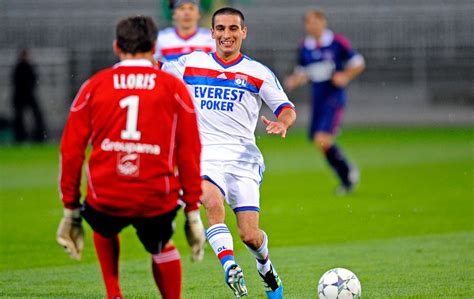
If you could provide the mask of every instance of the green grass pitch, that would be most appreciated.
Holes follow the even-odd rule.
[[[271,258],[283,280],[286,298],[317,298],[317,280],[327,270],[334,267],[345,267],[356,273],[361,280],[363,298],[474,298],[474,132],[473,128],[401,129],[390,128],[380,129],[361,128],[346,130],[339,140],[343,150],[358,164],[362,174],[361,183],[354,194],[337,198],[333,193],[337,183],[322,157],[307,140],[303,131],[291,131],[286,139],[259,134],[258,141],[266,160],[267,167],[261,189],[261,227],[269,234]],[[90,228],[86,225],[86,245],[81,262],[71,260],[55,242],[55,232],[63,211],[58,195],[58,145],[40,146],[0,146],[0,297],[57,298],[104,298],[104,289],[91,238]],[[203,263],[194,264],[189,261],[189,251],[184,240],[183,217],[180,213],[174,238],[183,257],[183,298],[232,298],[231,290],[223,282],[223,271],[209,246]],[[150,259],[130,227],[121,234],[121,286],[127,298],[159,298],[151,276]],[[233,232],[237,260],[244,269],[250,298],[265,298],[254,260],[237,238],[233,215],[228,211],[228,222]]]

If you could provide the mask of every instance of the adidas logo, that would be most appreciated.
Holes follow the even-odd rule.
[[[222,79],[227,79],[227,78],[225,74],[226,73],[222,73],[216,77]]]

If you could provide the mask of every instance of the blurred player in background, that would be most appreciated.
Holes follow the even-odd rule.
[[[154,57],[157,61],[164,62],[178,59],[182,55],[188,54],[196,50],[201,50],[207,52],[215,51],[215,44],[213,40],[209,29],[199,27],[198,23],[201,16],[199,6],[199,0],[171,0],[169,5],[172,5],[174,27],[170,27],[162,30],[158,33],[157,50]]]
[[[290,91],[310,81],[312,82],[312,115],[309,136],[315,144],[324,154],[328,162],[339,178],[341,183],[337,190],[337,194],[344,194],[352,191],[359,178],[359,172],[355,165],[349,163],[347,159],[335,142],[346,102],[345,88],[351,80],[358,76],[365,68],[364,58],[354,50],[346,38],[327,29],[327,20],[324,14],[318,10],[309,10],[305,16],[305,28],[308,34],[301,43],[299,50],[299,63],[293,74],[285,79],[285,87]]]
[[[183,79],[192,93],[198,114],[198,122],[203,146],[202,153],[201,174],[204,180],[202,186],[203,192],[202,201],[206,212],[208,228],[206,232],[208,240],[225,271],[225,281],[237,297],[247,295],[242,269],[237,264],[234,257],[232,236],[225,222],[225,201],[235,212],[240,238],[255,257],[258,271],[266,286],[266,292],[269,298],[281,298],[283,290],[282,282],[269,258],[267,234],[259,228],[260,195],[259,189],[264,169],[263,157],[255,142],[254,132],[257,124],[259,112],[263,100],[273,111],[278,120],[272,121],[263,116],[261,118],[268,134],[277,134],[284,138],[289,127],[295,122],[296,116],[293,105],[288,99],[274,74],[265,66],[242,54],[240,50],[247,33],[243,13],[233,8],[221,8],[212,15],[212,35],[215,40],[217,50],[212,54],[199,51],[183,56],[177,61],[168,62],[163,65],[163,70],[168,71]]]
[[[129,225],[133,225],[142,244],[152,256],[152,266],[154,278],[163,298],[180,299],[181,285],[181,265],[178,250],[169,242],[174,229],[174,220],[178,207],[179,189],[183,190],[182,199],[186,204],[188,239],[202,247],[205,241],[204,230],[200,219],[198,202],[201,194],[200,161],[200,142],[195,111],[192,100],[184,84],[173,76],[162,71],[152,65],[157,29],[151,18],[139,16],[123,19],[117,24],[114,51],[120,59],[119,63],[98,73],[84,83],[74,101],[61,140],[61,163],[60,190],[65,209],[63,218],[58,229],[57,240],[75,259],[79,259],[83,248],[83,231],[81,223],[81,215],[94,230],[93,237],[105,284],[108,298],[122,298],[119,282],[119,232]],[[80,210],[80,189],[82,168],[88,143],[92,146],[87,168],[87,196]],[[175,168],[179,169],[179,177],[175,173]]]

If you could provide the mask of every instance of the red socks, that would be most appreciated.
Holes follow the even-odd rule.
[[[93,237],[95,246],[101,269],[103,278],[107,292],[107,299],[116,299],[123,298],[120,290],[119,281],[119,268],[118,264],[119,260],[119,254],[120,248],[119,239],[118,235],[111,238],[106,238],[95,232],[94,231]]]
[[[179,253],[174,245],[167,245],[162,251],[161,253],[152,256],[152,264],[154,279],[164,299],[181,299],[181,262]]]
[[[180,257],[179,253],[174,245],[167,245],[160,254],[152,255],[152,266],[154,279],[162,295],[163,299],[181,299],[181,282],[182,278]],[[118,234],[111,238],[106,238],[95,232],[93,236],[95,246],[101,269],[104,282],[107,292],[107,299],[118,299],[123,298],[119,284],[119,255],[120,247]]]

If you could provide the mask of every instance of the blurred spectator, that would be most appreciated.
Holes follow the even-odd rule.
[[[15,142],[22,142],[28,140],[28,135],[26,130],[24,117],[25,111],[30,108],[34,119],[34,126],[31,137],[33,141],[38,142],[44,141],[46,137],[46,131],[43,116],[36,97],[35,93],[38,77],[30,60],[30,55],[28,50],[24,49],[20,53],[12,74],[13,96],[12,107],[13,105],[14,117],[13,123]]]
[[[196,50],[211,52],[215,51],[215,43],[212,38],[210,30],[206,28],[199,27],[199,21],[201,17],[200,8],[200,2],[197,0],[170,0],[169,4],[174,14],[172,14],[174,27],[169,27],[164,29],[159,32],[157,42],[157,48],[153,58],[163,63],[167,61],[177,60],[180,56],[188,54]]]

